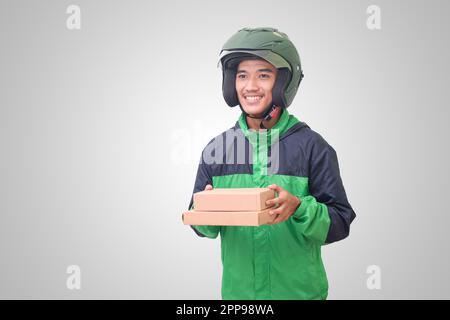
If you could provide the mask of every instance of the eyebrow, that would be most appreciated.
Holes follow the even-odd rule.
[[[272,73],[274,72],[270,69],[266,68],[264,69],[258,69],[257,72],[268,72]],[[244,73],[247,71],[245,70],[239,70],[237,71],[238,75],[240,73]]]

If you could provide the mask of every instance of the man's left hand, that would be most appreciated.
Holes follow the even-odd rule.
[[[278,197],[266,201],[266,204],[269,206],[275,205],[275,208],[269,211],[269,214],[273,216],[274,220],[267,224],[276,224],[284,221],[288,219],[297,209],[301,203],[300,199],[281,187],[275,184],[273,184],[267,187],[271,189],[278,193]]]

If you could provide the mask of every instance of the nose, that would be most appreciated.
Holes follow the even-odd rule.
[[[245,86],[245,89],[248,91],[256,91],[258,90],[258,86],[257,79],[255,77],[251,76],[249,76]]]

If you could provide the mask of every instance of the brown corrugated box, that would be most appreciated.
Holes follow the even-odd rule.
[[[275,191],[268,188],[218,188],[215,189],[198,192],[194,194],[194,209],[200,211],[259,211],[267,208],[266,201],[275,197]]]
[[[274,219],[269,214],[270,207],[265,204],[266,201],[275,197],[275,191],[268,188],[240,188],[224,189],[219,188],[211,190],[203,191],[194,194],[194,209],[183,213],[183,223],[189,225],[206,225],[229,226],[257,226],[266,224]]]

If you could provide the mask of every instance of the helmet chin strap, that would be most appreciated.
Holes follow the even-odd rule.
[[[239,102],[239,106],[242,112],[247,116],[254,119],[262,119],[262,121],[260,123],[260,128],[263,129],[268,129],[263,125],[263,121],[270,121],[272,118],[276,110],[276,105],[271,102],[266,108],[261,117],[257,117],[249,114],[245,112],[240,103]]]

